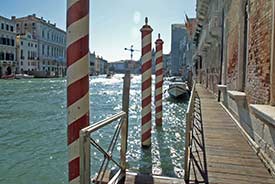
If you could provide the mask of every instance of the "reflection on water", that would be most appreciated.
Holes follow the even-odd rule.
[[[67,165],[66,122],[66,79],[32,79],[24,80],[0,81],[0,179],[0,183],[67,183]],[[163,127],[156,129],[154,123],[154,112],[153,114],[152,145],[151,149],[143,150],[140,147],[140,127],[141,101],[140,76],[134,76],[131,81],[130,102],[130,109],[128,149],[127,158],[129,170],[135,171],[181,177],[183,173],[184,141],[185,112],[187,107],[187,102],[175,103],[165,99],[164,98]],[[90,78],[90,97],[91,103],[90,107],[91,123],[94,123],[120,111],[122,106],[122,79],[123,75],[116,75],[111,79],[107,79],[103,76]],[[93,138],[104,147],[107,148],[116,124],[115,123],[92,134]],[[103,158],[101,153],[92,148],[92,174],[97,173],[96,168],[100,167],[100,162]],[[115,159],[118,160],[120,140],[118,140],[118,147],[115,148]],[[110,169],[114,166],[110,164]]]

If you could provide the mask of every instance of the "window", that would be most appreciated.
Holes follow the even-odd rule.
[[[27,27],[27,23],[25,23],[24,26]]]
[[[6,38],[7,43],[5,44],[10,45],[10,39],[8,38]]]
[[[37,44],[35,44],[35,48],[37,48]]]
[[[21,50],[21,54],[20,52],[21,59],[24,59],[23,52],[22,48]]]
[[[15,44],[15,43],[14,39],[11,39],[11,45],[14,46]]]
[[[45,33],[43,29],[42,31],[42,37],[44,38],[45,37]]]
[[[4,29],[4,23],[1,23],[1,29]]]
[[[21,45],[23,46],[23,41],[21,41]]]
[[[51,55],[50,54],[50,48],[51,47],[47,46],[47,56]]]
[[[9,31],[9,26],[10,25],[6,24],[6,30]]]
[[[4,52],[0,52],[0,60],[4,60],[4,54],[5,56]]]
[[[19,27],[19,24],[17,22],[16,26]]]
[[[32,24],[33,28],[35,25],[34,21]]]
[[[30,47],[30,43],[28,43],[28,47]]]
[[[7,39],[6,38],[2,38],[3,40],[3,44],[6,45],[7,43]]]
[[[42,45],[42,55],[46,54],[45,53],[45,47],[46,46]]]
[[[14,27],[12,26],[10,26],[10,31],[13,32],[14,31]]]

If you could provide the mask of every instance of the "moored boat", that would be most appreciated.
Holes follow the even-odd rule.
[[[33,75],[21,74],[16,74],[15,77],[15,79],[25,79],[34,78],[34,76]]]
[[[169,85],[168,92],[170,96],[171,97],[175,99],[184,99],[189,97],[189,90],[186,82],[181,82],[178,81],[174,82]]]
[[[15,77],[15,75],[13,74],[9,74],[11,75],[3,75],[2,74],[1,79],[14,79]]]

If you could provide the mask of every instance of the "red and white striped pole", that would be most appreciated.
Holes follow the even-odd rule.
[[[79,133],[81,129],[89,125],[89,0],[67,0],[67,107],[68,115],[67,113],[68,127],[67,131],[68,136],[68,140],[69,174],[69,184],[80,184],[80,165],[79,142]]]
[[[151,41],[152,43],[152,33],[153,29],[148,25],[148,19],[146,16],[145,21],[145,25],[141,28],[142,38],[142,146],[145,147],[149,147],[151,144],[151,101],[152,95],[151,97],[152,90],[151,86],[152,80],[151,76],[152,72],[152,52],[151,50],[152,46]]]
[[[158,34],[158,38],[155,43],[156,45],[156,72],[155,91],[155,115],[156,113],[155,121],[157,126],[161,126],[162,124],[162,115],[163,117],[162,110],[162,102],[163,84],[163,44],[164,42],[160,38],[160,34]]]

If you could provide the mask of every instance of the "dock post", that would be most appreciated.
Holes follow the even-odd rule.
[[[155,118],[156,126],[162,126],[162,119],[163,115],[162,110],[162,102],[163,84],[163,43],[164,43],[160,37],[160,34],[158,34],[158,38],[155,43],[156,45],[156,69],[155,94]]]
[[[148,25],[148,19],[146,16],[145,21],[145,25],[141,28],[142,40],[142,120],[142,124],[141,137],[142,147],[150,147],[151,145],[151,113],[151,106],[152,90],[151,86],[152,80],[151,73],[152,75],[152,42],[152,33],[153,29]]]
[[[131,77],[130,70],[127,70],[124,77],[123,88],[122,110],[126,113],[126,118],[124,122],[123,123],[121,130],[121,149],[120,153],[121,159],[120,163],[124,173],[126,170],[126,155],[127,149],[128,131],[128,127],[129,109],[129,103],[130,89]]]
[[[68,171],[68,178],[70,184],[80,184],[80,170],[81,166],[80,161],[80,151],[79,138],[80,130],[88,126],[89,124],[89,0],[67,0],[67,70],[67,118],[68,126],[67,124],[68,147]]]

